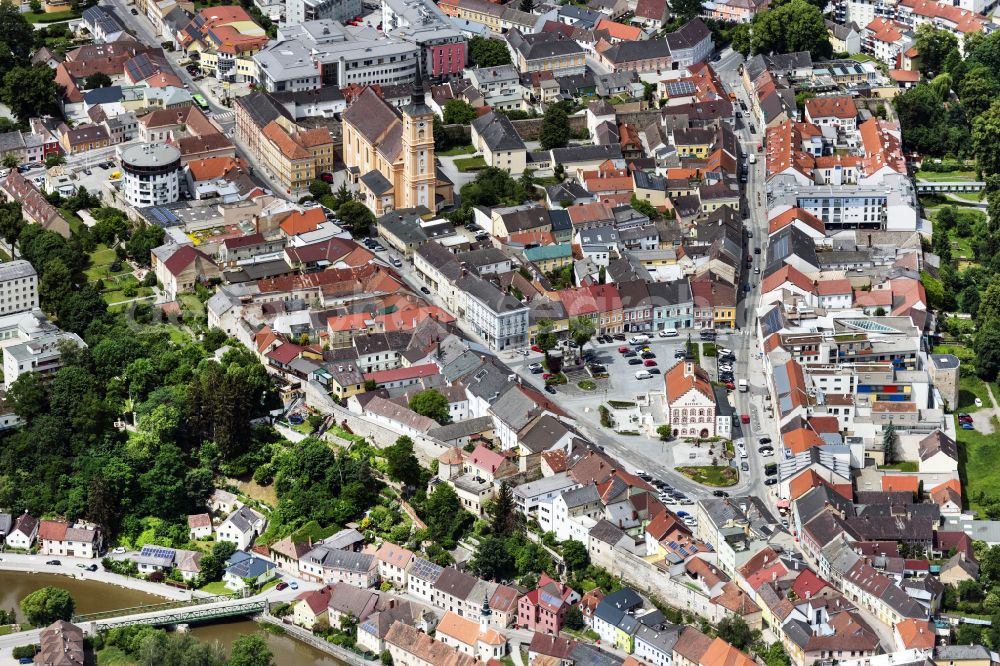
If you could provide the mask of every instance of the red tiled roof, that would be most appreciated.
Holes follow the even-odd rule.
[[[175,277],[179,275],[193,262],[199,257],[214,264],[212,258],[190,245],[183,245],[164,262],[164,267]]]
[[[397,368],[370,373],[366,373],[363,377],[367,380],[374,380],[376,384],[380,384],[407,379],[417,379],[431,376],[439,374],[439,369],[437,365],[432,363]]]

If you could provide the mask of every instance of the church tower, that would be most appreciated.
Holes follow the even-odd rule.
[[[489,604],[488,592],[484,591],[484,597],[483,604],[480,615],[480,632],[487,632],[490,628],[492,615],[492,611]]]
[[[403,132],[402,137],[403,159],[403,188],[401,206],[407,208],[424,206],[432,212],[436,211],[435,192],[436,181],[433,132],[433,112],[425,103],[419,63],[410,104],[402,109]]]

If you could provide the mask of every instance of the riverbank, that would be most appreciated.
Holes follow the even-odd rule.
[[[379,660],[377,656],[368,661],[356,653],[336,645],[316,636],[310,631],[290,623],[286,623],[268,613],[264,613],[254,618],[260,622],[266,623],[272,626],[280,627],[286,634],[334,657],[343,662],[352,666],[371,666]]]

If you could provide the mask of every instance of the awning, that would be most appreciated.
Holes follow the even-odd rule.
[[[785,509],[789,508],[789,501],[787,500],[780,500],[776,503],[776,507],[780,509]]]

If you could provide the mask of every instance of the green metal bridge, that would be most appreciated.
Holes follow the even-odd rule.
[[[93,623],[94,631],[103,631],[117,627],[140,625],[158,626],[209,621],[221,618],[257,614],[267,609],[267,601],[262,598],[258,599],[246,598],[239,594],[196,598],[189,601],[170,602],[73,616],[72,621],[77,624]]]

